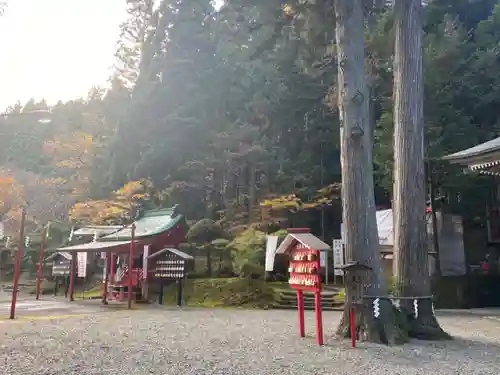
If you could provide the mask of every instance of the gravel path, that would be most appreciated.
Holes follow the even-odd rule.
[[[306,326],[311,337],[298,340],[295,311],[181,310],[146,309],[141,311],[104,313],[91,317],[17,322],[0,321],[0,374],[44,375],[137,374],[201,374],[269,375],[288,374],[306,375],[311,374],[371,374],[423,374],[443,375],[448,374],[500,374],[500,317],[483,318],[469,314],[443,314],[439,321],[457,340],[445,343],[428,343],[416,342],[400,347],[388,347],[366,344],[355,350],[349,349],[349,342],[340,342],[329,338],[339,318],[338,313],[324,313],[327,343],[324,347],[316,346],[313,336],[313,314],[308,312]]]

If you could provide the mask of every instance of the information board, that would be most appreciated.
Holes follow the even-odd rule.
[[[345,255],[344,244],[342,239],[334,239],[333,242],[333,254],[334,270],[334,274],[337,276],[342,276],[343,274],[341,267],[345,265]]]

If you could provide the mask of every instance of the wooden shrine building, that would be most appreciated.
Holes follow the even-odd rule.
[[[445,156],[443,160],[462,167],[467,174],[477,174],[467,180],[474,181],[476,185],[469,183],[465,180],[458,200],[461,207],[460,212],[463,222],[463,241],[465,250],[466,274],[464,298],[468,307],[500,306],[500,293],[498,287],[500,279],[500,137],[495,139],[455,153]]]

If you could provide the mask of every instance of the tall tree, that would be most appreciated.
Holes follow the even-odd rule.
[[[369,115],[369,93],[365,71],[363,0],[335,0],[336,18],[336,36],[338,60],[338,101],[341,137],[342,190],[343,208],[343,222],[346,229],[345,236],[346,256],[349,261],[358,261],[372,268],[374,280],[367,292],[372,295],[382,295],[388,293],[382,270],[378,248],[378,240],[374,196],[373,165],[372,155],[373,151],[373,131]],[[381,302],[380,317],[374,318],[372,304],[368,302],[357,318],[357,329],[360,339],[388,343],[393,343],[401,340],[400,332],[396,325],[392,305],[389,301],[385,300]],[[348,312],[347,307],[339,328],[340,335],[347,333]]]
[[[403,297],[425,297],[417,301],[417,310],[415,314],[412,300],[406,300],[402,307],[407,313],[410,323],[409,336],[425,339],[445,338],[449,337],[440,327],[434,315],[432,305],[431,293],[431,282],[428,266],[428,250],[426,232],[426,188],[425,183],[423,102],[424,98],[422,52],[423,21],[421,0],[396,0],[394,4],[395,28],[394,91],[394,190],[393,195],[394,225],[394,269],[396,284],[396,292]]]

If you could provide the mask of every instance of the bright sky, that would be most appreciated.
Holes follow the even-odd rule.
[[[104,84],[109,76],[113,65],[116,42],[119,36],[119,25],[125,18],[126,0],[9,0],[9,5],[0,21],[0,111],[19,100],[24,103],[32,97],[39,99],[44,98],[53,103],[60,99],[67,100],[86,95],[90,88],[94,85]]]

